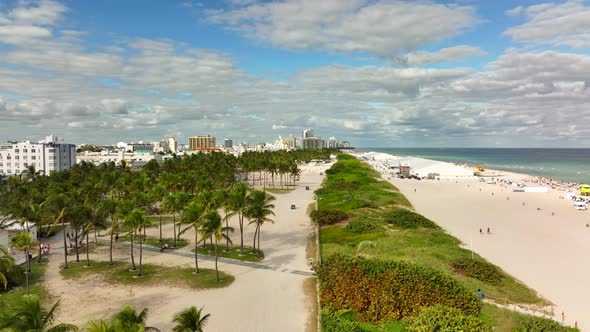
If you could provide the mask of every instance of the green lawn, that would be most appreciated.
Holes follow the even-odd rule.
[[[147,236],[143,243],[145,245],[153,246],[154,247],[161,248],[164,244],[168,244],[170,250],[173,250],[187,246],[189,243],[189,241],[183,238],[177,239],[176,243],[178,243],[176,247],[173,246],[174,242],[173,238],[163,238],[161,243],[159,240],[159,237],[155,237]],[[130,235],[120,236],[119,239],[120,242],[130,242]],[[138,240],[140,239],[137,235],[134,239],[134,244],[139,244]]]
[[[30,293],[33,294],[38,295],[43,303],[47,300],[49,300],[49,295],[42,282],[48,264],[46,259],[43,259],[42,263],[39,263],[35,260],[31,262],[31,274],[29,275],[30,279]],[[0,291],[0,308],[6,305],[13,305],[21,298],[26,295],[26,291],[24,281],[24,276],[23,276],[21,285],[4,290],[3,287]]]
[[[174,219],[172,215],[162,215],[162,224],[174,223],[173,222]],[[150,215],[152,216],[147,216],[148,219],[152,221],[155,225],[159,225],[160,217],[161,216],[155,215]],[[177,218],[177,220],[178,222],[179,218]]]
[[[244,246],[244,254],[242,257],[240,254],[240,247],[234,245],[233,248],[230,244],[230,250],[225,252],[225,245],[220,244],[218,247],[218,256],[220,257],[233,259],[242,261],[255,262],[261,261],[264,257],[264,252],[262,251],[253,253],[251,247]],[[199,255],[215,256],[214,249],[213,245],[208,244],[205,248],[199,244],[198,251]],[[194,252],[194,248],[190,251]]]
[[[215,270],[207,269],[200,269],[200,273],[194,273],[195,268],[177,268],[167,267],[151,264],[144,264],[142,268],[144,277],[137,278],[138,271],[132,271],[130,262],[114,262],[114,265],[110,266],[104,261],[91,261],[91,267],[85,267],[86,262],[74,263],[70,264],[70,269],[65,269],[61,268],[60,273],[64,278],[73,279],[94,275],[98,275],[103,277],[105,282],[110,283],[129,285],[156,286],[167,285],[198,289],[226,287],[234,281],[234,277],[225,273],[220,270],[220,282],[216,280]]]
[[[292,192],[295,189],[291,188],[268,188],[264,189],[266,192],[274,194],[284,194]]]

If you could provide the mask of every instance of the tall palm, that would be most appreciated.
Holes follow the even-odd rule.
[[[138,209],[134,209],[128,216],[126,221],[128,226],[130,230],[130,236],[133,237],[131,231],[135,232],[139,232],[140,236],[139,237],[139,244],[140,248],[139,255],[140,253],[139,260],[139,270],[138,275],[139,277],[143,276],[142,271],[142,260],[143,238],[141,235],[142,231],[147,228],[152,226],[152,222],[151,219],[147,218],[144,212]]]
[[[246,183],[239,181],[233,184],[230,192],[228,197],[227,208],[238,215],[239,228],[240,232],[240,254],[244,256],[244,215],[246,211],[247,206],[248,188]]]
[[[224,227],[221,218],[219,214],[216,210],[212,210],[207,212],[201,217],[202,221],[202,227],[200,231],[203,239],[205,239],[209,237],[213,237],[215,241],[214,245],[216,277],[217,281],[219,281],[218,260],[218,242],[225,238],[231,242],[230,238],[223,232],[227,230],[232,231],[234,229]]]
[[[9,244],[19,250],[23,251],[25,255],[27,271],[25,272],[26,280],[26,288],[27,296],[30,295],[29,278],[29,274],[31,273],[30,268],[30,260],[29,255],[34,249],[35,251],[38,244],[37,240],[33,240],[32,235],[29,233],[22,232],[17,234],[12,237]]]
[[[24,297],[14,306],[9,308],[0,321],[0,330],[4,331],[27,332],[55,332],[78,331],[77,326],[70,324],[59,324],[51,327],[55,318],[55,314],[59,306],[59,300],[48,310],[43,309],[38,296],[34,295],[32,296]]]
[[[271,202],[275,200],[274,196],[268,194],[264,191],[254,190],[248,195],[247,212],[247,216],[250,220],[250,224],[255,224],[256,226],[253,243],[253,251],[256,247],[256,242],[258,242],[258,253],[260,253],[260,238],[261,226],[266,222],[275,223],[270,217],[275,215],[272,209],[275,207]]]
[[[133,202],[129,200],[120,200],[117,205],[117,211],[115,215],[116,220],[121,221],[117,223],[115,231],[118,235],[119,229],[124,226],[128,227],[129,231],[130,243],[131,241],[130,249],[130,253],[132,265],[132,269],[136,271],[136,267],[134,257],[134,248],[133,244],[134,238],[134,231],[131,230],[132,224],[128,224],[128,217],[133,210],[134,206]],[[120,223],[125,224],[120,226]]]
[[[154,206],[159,216],[159,241],[161,242],[163,241],[162,234],[162,215],[163,201],[166,196],[167,192],[164,186],[160,185],[155,185],[150,191],[148,195],[150,203]]]
[[[110,219],[110,226],[111,230],[110,233],[109,256],[109,265],[113,265],[113,243],[115,232],[118,226],[116,217],[117,209],[117,201],[114,199],[109,197],[101,201],[98,206],[99,213],[105,216]]]
[[[8,252],[6,248],[0,245],[0,282],[4,287],[6,289],[8,285],[8,282],[6,277],[6,273],[13,271],[16,267],[14,259]]]
[[[68,251],[66,239],[66,235],[67,231],[65,225],[67,217],[67,211],[69,208],[69,201],[68,197],[57,189],[54,189],[50,191],[49,195],[46,200],[42,203],[42,206],[48,214],[50,219],[53,220],[52,227],[61,222],[62,228],[63,237],[64,253],[64,269],[68,269],[68,258],[67,260]]]
[[[173,214],[173,232],[174,230],[173,237],[174,235],[173,243],[173,247],[177,247],[177,241],[176,218],[176,214],[181,211],[188,202],[189,198],[187,194],[183,192],[178,192],[166,196],[164,199],[164,207],[168,212]]]
[[[198,309],[194,306],[192,306],[174,315],[173,322],[177,324],[173,328],[173,332],[202,332],[211,314],[203,314],[202,312],[203,308]]]
[[[182,219],[183,217],[182,223],[188,225],[186,228],[181,231],[181,235],[190,229],[193,229],[195,236],[195,246],[194,250],[195,256],[195,272],[199,274],[198,256],[199,230],[201,226],[201,218],[205,211],[205,207],[196,197],[191,203],[186,206],[183,210]]]

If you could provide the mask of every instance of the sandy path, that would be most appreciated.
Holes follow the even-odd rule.
[[[494,185],[473,181],[421,181],[392,178],[391,180],[411,202],[416,210],[436,222],[479,254],[502,268],[556,304],[555,310],[556,318],[561,319],[561,312],[565,312],[565,322],[573,326],[575,321],[585,330],[590,330],[590,305],[587,301],[590,296],[590,268],[586,263],[587,254],[590,250],[590,228],[585,227],[590,221],[590,214],[586,211],[576,211],[570,201],[557,199],[558,193],[515,193],[510,189],[503,189],[499,184]],[[480,227],[485,231],[489,226],[493,234],[483,236],[479,234]]]
[[[308,277],[293,272],[309,271],[305,251],[311,227],[306,211],[307,206],[313,202],[313,190],[318,189],[323,177],[318,175],[330,166],[304,167],[297,189],[285,194],[276,194],[274,224],[262,225],[261,247],[267,257],[260,263],[270,267],[270,270],[219,262],[219,269],[235,276],[236,280],[227,288],[200,291],[171,287],[140,287],[108,285],[97,279],[78,281],[63,280],[56,269],[63,260],[63,256],[57,253],[51,255],[51,263],[46,275],[47,286],[51,294],[61,298],[61,309],[57,320],[83,325],[90,319],[109,317],[126,303],[138,308],[147,307],[150,311],[148,325],[157,327],[164,331],[171,331],[173,314],[189,306],[205,307],[204,311],[211,314],[207,327],[207,331],[304,331],[314,300],[307,298],[304,289],[304,282]],[[144,251],[144,262],[173,266],[194,266],[193,258]],[[92,255],[91,259],[108,259],[108,248],[103,248]],[[245,244],[251,245],[254,226],[247,226],[245,234]],[[127,250],[117,249],[115,259],[128,260]],[[215,268],[212,261],[199,260],[200,267]],[[239,245],[239,231],[231,235],[235,245]],[[170,237],[172,224],[165,226],[165,236]],[[183,236],[192,242],[193,232]],[[159,230],[153,228],[149,233],[157,235]],[[179,251],[190,252],[191,245]],[[237,229],[237,221],[233,220],[229,222]],[[291,211],[290,204],[296,204],[297,209]],[[305,186],[312,186],[310,191],[305,191]]]

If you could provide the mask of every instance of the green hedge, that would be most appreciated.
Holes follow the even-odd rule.
[[[322,225],[331,225],[345,220],[349,217],[345,212],[338,210],[321,209],[323,210],[315,210],[311,212],[310,216],[313,221]]]
[[[384,220],[389,223],[401,228],[407,229],[426,228],[438,229],[441,228],[432,221],[425,217],[419,214],[409,210],[403,209],[397,209],[384,214]]]
[[[357,313],[358,319],[362,321],[397,320],[417,315],[423,308],[437,304],[442,304],[459,310],[465,315],[478,315],[482,305],[480,301],[451,276],[410,263],[401,261],[391,261],[369,260],[337,254],[326,259],[317,270],[317,274],[321,281],[321,299],[322,305],[331,305],[335,310],[348,309]]]
[[[411,332],[424,332],[428,331],[451,332],[461,331],[478,332],[488,332],[493,330],[477,317],[463,314],[458,310],[440,305],[435,305],[424,309],[414,318],[410,320],[409,324],[406,327],[406,331]]]
[[[483,281],[493,285],[497,285],[502,281],[503,275],[498,267],[485,261],[468,258],[464,258],[455,261],[451,263],[451,268],[457,273]]]

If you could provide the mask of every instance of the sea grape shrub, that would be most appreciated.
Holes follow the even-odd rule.
[[[382,228],[381,225],[377,222],[373,220],[368,220],[352,219],[345,227],[346,231],[354,233],[364,233],[377,232],[383,229]]]
[[[513,331],[518,332],[542,332],[546,331],[557,332],[578,332],[581,331],[577,328],[569,327],[560,325],[559,323],[553,320],[539,317],[529,316],[521,321],[518,325],[518,327]]]
[[[451,263],[451,267],[455,273],[461,274],[493,285],[497,285],[502,281],[503,275],[499,268],[492,264],[485,261],[468,258],[463,258],[455,261]]]
[[[384,214],[384,220],[388,223],[401,228],[408,229],[425,228],[438,229],[441,228],[429,219],[419,214],[409,210],[403,209],[397,209]]]
[[[371,260],[337,254],[325,260],[316,271],[321,281],[321,305],[331,305],[335,310],[348,309],[356,312],[358,320],[375,322],[382,320],[393,321],[417,315],[423,308],[434,305],[439,304],[454,308],[466,315],[478,315],[482,305],[480,301],[451,276],[407,262]]]
[[[409,320],[409,324],[405,327],[407,332],[437,331],[446,332],[463,331],[478,332],[490,332],[493,330],[478,318],[474,316],[466,315],[462,314],[459,310],[439,305],[435,305],[424,309],[415,317]]]
[[[338,210],[321,209],[323,210],[315,210],[311,212],[310,216],[313,221],[322,225],[331,225],[347,219],[349,217],[345,212]]]

